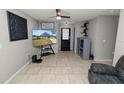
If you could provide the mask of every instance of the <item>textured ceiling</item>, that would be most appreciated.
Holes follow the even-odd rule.
[[[62,22],[67,21],[74,22],[83,21],[92,19],[96,17],[96,16],[103,15],[119,15],[119,10],[117,9],[61,9],[61,15],[68,15],[72,17],[69,19],[63,19],[59,21]],[[30,16],[35,19],[39,21],[43,21],[48,22],[46,21],[50,22],[54,22],[57,21],[56,18],[49,18],[47,17],[56,16],[56,14],[55,9],[21,9],[21,11],[22,11]]]

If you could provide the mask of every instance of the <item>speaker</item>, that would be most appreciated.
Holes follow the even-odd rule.
[[[32,62],[35,63],[41,63],[42,61],[42,59],[37,59],[37,55],[33,55],[32,58]]]
[[[36,62],[37,60],[37,55],[33,55],[32,58],[32,62]]]

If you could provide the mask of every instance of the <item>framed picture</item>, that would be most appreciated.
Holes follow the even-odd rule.
[[[7,12],[8,21],[8,25],[9,31],[10,41],[15,41],[19,40],[28,39],[28,33],[27,24],[27,20],[26,19],[19,16],[8,11]]]
[[[54,29],[54,23],[42,23],[42,29]]]

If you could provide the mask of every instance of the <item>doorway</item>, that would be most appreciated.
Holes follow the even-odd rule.
[[[61,51],[70,51],[70,33],[71,35],[70,31],[71,33],[71,28],[61,28]]]

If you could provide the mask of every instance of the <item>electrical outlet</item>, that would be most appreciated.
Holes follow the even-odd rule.
[[[31,55],[27,54],[27,61],[30,62],[31,62]]]
[[[32,58],[32,56],[30,55],[28,55],[28,59],[31,60]]]

